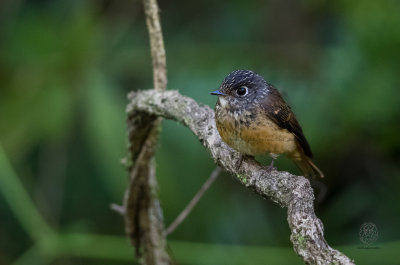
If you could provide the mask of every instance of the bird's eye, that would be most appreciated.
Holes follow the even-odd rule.
[[[243,96],[247,95],[248,91],[248,88],[244,86],[240,87],[236,90],[237,95],[242,96]]]

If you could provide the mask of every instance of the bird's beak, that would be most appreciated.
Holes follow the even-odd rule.
[[[225,96],[227,95],[223,93],[218,90],[216,90],[212,92],[211,91],[211,95]]]

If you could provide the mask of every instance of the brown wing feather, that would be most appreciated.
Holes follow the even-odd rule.
[[[269,118],[275,122],[279,127],[286,129],[290,132],[294,134],[300,146],[302,147],[304,154],[311,158],[312,154],[311,149],[303,133],[302,129],[290,107],[284,100],[277,89],[271,86],[269,86],[270,93],[266,98],[266,102],[261,103]]]

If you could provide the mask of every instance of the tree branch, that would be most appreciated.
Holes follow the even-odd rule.
[[[176,91],[160,92],[156,90],[146,90],[148,91],[132,92],[128,95],[130,102],[127,107],[127,111],[129,119],[136,121],[136,126],[146,127],[146,122],[140,122],[149,115],[175,120],[187,127],[195,134],[202,144],[210,153],[216,163],[231,174],[244,185],[264,198],[268,198],[288,209],[288,221],[291,232],[291,239],[295,252],[308,264],[354,264],[347,256],[329,246],[324,238],[322,222],[316,217],[313,206],[314,196],[309,180],[303,177],[293,175],[287,172],[270,171],[251,158],[244,158],[238,169],[237,165],[241,158],[241,154],[228,147],[221,139],[215,125],[213,110],[206,106],[200,105],[190,98],[182,96]]]
[[[146,22],[149,34],[152,59],[153,70],[154,88],[156,89],[165,90],[167,86],[167,77],[166,58],[166,54],[164,46],[160,20],[159,15],[159,9],[156,0],[143,0],[144,8],[146,16]]]
[[[119,209],[124,215],[126,232],[135,248],[137,257],[139,257],[141,264],[154,265],[154,264],[161,265],[173,264],[168,254],[167,249],[162,212],[157,195],[157,185],[154,156],[162,119],[150,113],[143,113],[139,116],[135,117],[128,117],[127,124],[129,137],[130,161],[132,165],[129,169],[130,173],[130,184],[125,194],[124,203],[124,210]],[[154,86],[156,90],[161,91],[166,89],[167,82],[166,69],[166,58],[160,22],[158,6],[156,0],[143,0],[144,8],[149,35],[153,67]]]

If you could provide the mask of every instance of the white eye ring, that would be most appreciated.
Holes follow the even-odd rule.
[[[246,96],[248,93],[248,88],[246,86],[242,86],[236,89],[236,94],[241,97]]]

